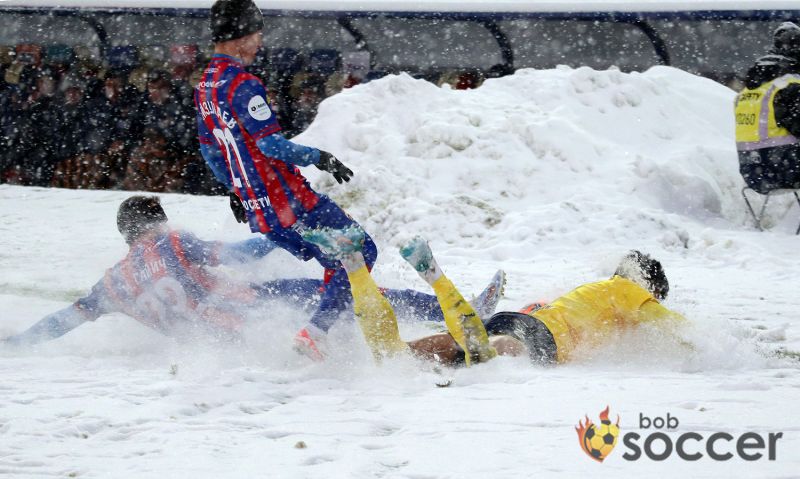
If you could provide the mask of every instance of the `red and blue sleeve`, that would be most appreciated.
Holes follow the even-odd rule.
[[[276,116],[269,104],[267,91],[261,82],[256,77],[248,76],[244,80],[235,84],[231,104],[238,122],[249,134],[253,139],[257,140],[266,136],[279,132],[281,129]]]
[[[190,263],[202,266],[216,266],[220,264],[219,255],[223,243],[214,241],[202,241],[191,233],[181,232],[178,236],[181,248],[186,258]]]
[[[262,236],[239,242],[229,243],[201,240],[189,233],[181,233],[179,236],[182,250],[189,261],[202,266],[217,266],[221,264],[230,264],[243,263],[264,257],[278,247],[273,242]]]
[[[65,308],[44,317],[25,331],[5,339],[5,343],[16,345],[29,345],[58,338],[76,328],[87,321],[92,321],[111,311],[106,296],[104,283],[100,281],[92,289],[91,293]]]
[[[226,243],[221,245],[219,252],[219,259],[220,263],[225,264],[244,263],[264,257],[272,251],[277,248],[276,244],[265,237],[259,237],[248,240],[234,243]]]
[[[265,155],[295,166],[306,166],[317,163],[319,159],[319,150],[292,142],[283,137],[276,117],[269,104],[266,90],[261,82],[255,78],[251,78],[240,83],[234,91],[232,105],[239,122],[254,139],[260,151]]]
[[[91,291],[90,294],[76,301],[73,305],[76,310],[78,310],[85,320],[92,321],[104,314],[114,312],[113,306],[113,301],[110,301],[106,288],[106,284],[104,280],[96,282]]]

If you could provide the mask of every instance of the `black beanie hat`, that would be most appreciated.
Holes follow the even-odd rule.
[[[263,17],[261,11],[252,0],[217,0],[211,8],[210,23],[213,43],[218,43],[238,39],[259,31],[263,29]]]
[[[784,22],[775,30],[773,35],[774,45],[778,53],[794,57],[800,54],[800,26],[791,22]]]

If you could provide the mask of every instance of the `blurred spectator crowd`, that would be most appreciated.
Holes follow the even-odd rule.
[[[166,61],[156,64],[139,61],[136,49],[129,47],[111,49],[107,61],[101,63],[89,48],[72,48],[62,45],[19,45],[0,48],[0,140],[3,152],[0,156],[0,181],[26,185],[78,188],[107,188],[201,193],[213,190],[213,183],[197,154],[194,112],[190,81],[196,54],[188,47],[174,47]]]
[[[193,100],[193,88],[210,56],[195,45],[155,46],[114,46],[102,56],[88,47],[23,44],[0,48],[0,183],[71,188],[87,188],[213,194],[222,192],[199,154]],[[284,133],[289,137],[301,132],[313,121],[319,104],[323,99],[351,86],[383,76],[384,72],[370,70],[369,52],[340,52],[328,49],[306,52],[285,48],[262,52],[250,69],[267,84]],[[443,72],[426,79],[463,89],[477,87],[483,79],[478,72]]]

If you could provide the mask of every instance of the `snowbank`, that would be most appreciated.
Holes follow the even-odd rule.
[[[410,226],[436,225],[431,235],[452,240],[466,236],[490,240],[529,230],[530,241],[553,241],[548,229],[561,222],[575,225],[570,229],[597,231],[598,224],[591,219],[632,207],[663,217],[673,212],[687,218],[681,222],[719,217],[737,224],[744,220],[739,191],[743,185],[738,171],[730,110],[735,93],[714,82],[666,67],[658,67],[641,74],[564,68],[549,71],[521,70],[516,75],[488,81],[476,91],[455,91],[404,75],[394,76],[348,90],[322,103],[316,123],[296,140],[326,147],[356,168],[356,180],[337,197],[357,213],[380,225],[387,237],[394,237],[410,222]],[[640,235],[614,225],[607,225],[613,237],[596,238],[603,241]],[[330,179],[321,178],[321,186],[332,186]],[[651,234],[663,228],[657,225],[647,229]]]

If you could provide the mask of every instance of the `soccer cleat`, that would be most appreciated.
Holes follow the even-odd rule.
[[[420,236],[416,236],[399,250],[401,255],[418,273],[424,273],[432,268],[433,260],[433,254],[426,240]]]
[[[506,280],[506,276],[504,270],[498,270],[495,274],[490,282],[478,297],[474,298],[470,303],[485,324],[493,314],[499,301],[503,296]]]
[[[303,328],[298,332],[294,338],[294,347],[295,351],[317,362],[324,361],[324,356],[317,345],[317,343],[309,332],[309,328]]]
[[[343,229],[322,228],[303,232],[302,235],[303,239],[318,246],[323,253],[336,259],[340,259],[350,254],[362,251],[365,237],[364,231],[356,225],[352,225]]]

